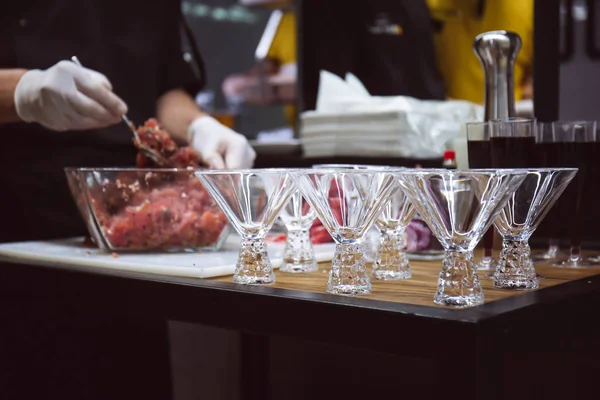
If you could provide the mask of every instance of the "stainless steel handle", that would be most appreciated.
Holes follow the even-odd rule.
[[[522,44],[521,37],[516,33],[502,30],[482,33],[476,37],[473,46],[475,52],[479,58],[484,69],[485,81],[485,120],[501,119],[516,116],[514,92],[514,65]]]
[[[264,61],[267,57],[267,55],[276,35],[278,28],[283,17],[283,12],[280,10],[274,10],[271,14],[265,28],[258,45],[255,51],[255,58],[257,62]]]

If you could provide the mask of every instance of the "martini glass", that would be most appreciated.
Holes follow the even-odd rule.
[[[310,238],[310,229],[316,217],[315,212],[305,200],[300,191],[296,190],[287,204],[282,210],[280,214],[280,218],[286,226],[287,232],[287,237],[282,266],[279,271],[295,273],[310,272],[317,270],[317,265],[315,257],[313,245]]]
[[[415,208],[404,193],[399,187],[392,195],[389,201],[386,203],[382,212],[376,220],[375,224],[380,231],[380,241],[376,251],[375,259],[372,269],[372,276],[377,279],[388,280],[395,280],[408,279],[412,277],[412,273],[406,252],[405,230],[415,215]]]
[[[494,221],[496,228],[504,238],[499,262],[494,277],[494,287],[504,289],[536,289],[540,286],[530,254],[529,239],[537,227],[577,173],[577,168],[542,168],[540,169],[527,169],[525,178],[519,187],[510,197],[506,205]]]
[[[560,251],[561,212],[565,210],[563,198],[556,200],[554,205],[538,226],[536,233],[548,238],[548,248],[544,251],[532,252],[531,257],[534,262],[546,262],[561,259],[565,259],[566,255]],[[560,163],[561,144],[557,142],[557,136],[555,133],[554,124],[550,122],[541,122],[537,124],[536,143],[538,159],[538,167],[543,168],[547,168],[558,167]]]
[[[336,243],[336,247],[326,291],[332,294],[354,295],[371,293],[371,284],[366,268],[362,244],[365,235],[380,214],[394,192],[399,188],[393,173],[371,169],[315,169],[294,171],[291,175],[302,193]]]
[[[396,173],[402,187],[419,214],[423,217],[444,248],[445,253],[434,302],[439,305],[459,307],[469,307],[483,304],[484,296],[473,258],[473,250],[508,200],[524,179],[525,171],[511,170],[429,170],[402,170]]]
[[[282,169],[247,169],[245,170],[221,170],[197,171],[195,174],[215,200],[227,217],[234,228],[242,238],[238,260],[233,278],[234,282],[242,284],[267,284],[275,282],[275,277],[267,249],[265,238],[279,214],[296,190],[296,186],[290,178],[290,170]]]
[[[578,167],[578,173],[563,195],[569,217],[566,223],[570,241],[570,248],[568,258],[564,261],[558,260],[551,265],[562,267],[571,268],[598,267],[593,258],[585,258],[581,251],[581,242],[590,226],[595,229],[593,222],[593,215],[590,215],[596,207],[596,191],[592,189],[598,184],[592,173],[595,166],[598,162],[596,150],[597,126],[596,121],[557,121],[553,123],[556,140],[561,144],[561,167]]]
[[[367,262],[371,263],[375,262],[376,252],[376,247],[380,240],[380,232],[375,223],[366,234],[362,243],[363,247],[363,256]],[[377,165],[367,164],[341,164],[331,163],[329,164],[313,164],[311,168],[318,169],[339,169],[343,170],[354,169],[378,169],[397,168],[397,167]]]
[[[391,197],[390,201],[386,203],[382,212],[377,219],[374,225],[379,231],[379,241],[374,256],[372,270],[372,278],[386,280],[398,280],[411,278],[412,274],[406,251],[405,231],[415,214],[415,209],[406,197],[402,190],[396,190]],[[368,165],[340,164],[321,164],[314,167],[346,170],[350,169],[359,170],[377,170],[384,171],[401,170],[405,168],[397,167]]]

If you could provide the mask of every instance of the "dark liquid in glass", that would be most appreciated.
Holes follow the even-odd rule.
[[[491,140],[491,155],[492,167],[497,168],[532,168],[537,167],[536,146],[535,137],[493,137]]]
[[[592,166],[589,178],[590,202],[591,204],[588,209],[592,211],[592,223],[588,224],[588,231],[589,229],[588,237],[597,242],[598,240],[598,233],[600,222],[600,208],[598,205],[600,198],[600,141],[596,140],[590,148],[592,152],[592,156],[589,164]]]
[[[473,169],[476,168],[489,168],[492,166],[491,164],[490,141],[468,141],[468,156],[469,168]]]
[[[469,168],[473,169],[476,168],[489,168],[492,166],[491,161],[491,145],[490,141],[468,141],[468,154]],[[493,249],[494,234],[495,232],[492,226],[484,235],[482,240],[484,249]]]
[[[555,143],[552,142],[548,143],[536,143],[536,151],[538,163],[537,167],[544,168],[548,168],[557,167],[559,164],[560,158],[560,143]]]
[[[560,216],[565,206],[561,206],[562,195],[555,203],[546,215],[536,230],[534,235],[541,238],[550,239],[561,239],[560,225],[561,221]],[[558,167],[560,164],[560,143],[538,143],[536,146],[536,151],[538,163],[538,167],[543,168]]]
[[[537,151],[535,137],[493,137],[490,142],[491,146],[490,150],[491,156],[492,167],[497,168],[526,168],[537,167],[538,161],[535,155]]]
[[[581,230],[580,234],[582,238],[597,241],[598,233],[598,226],[600,215],[598,204],[600,197],[600,142],[590,142],[584,143],[585,147],[586,155],[583,187],[580,193],[582,196],[580,208],[582,214],[581,219],[582,221],[580,225]]]
[[[492,167],[497,168],[527,168],[536,167],[538,162],[535,156],[536,152],[536,148],[535,137],[493,137],[490,142],[491,144],[491,157]]]
[[[575,167],[579,169],[576,175],[564,192],[562,196],[564,207],[563,218],[566,218],[567,232],[572,245],[576,246],[580,245],[581,237],[584,231],[583,205],[586,196],[584,195],[587,176],[587,166],[589,158],[589,149],[594,143],[576,142],[571,142],[567,143],[559,143],[562,161],[561,167]]]

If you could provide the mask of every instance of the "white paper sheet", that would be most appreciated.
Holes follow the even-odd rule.
[[[204,278],[228,275],[233,274],[237,260],[239,245],[239,236],[231,234],[221,250],[217,252],[191,253],[171,253],[139,254],[122,253],[115,257],[110,253],[106,253],[96,249],[83,246],[83,238],[73,238],[53,241],[21,242],[0,244],[0,258],[10,261],[46,264],[51,263],[56,265],[87,269],[91,268],[138,272],[184,277]],[[279,268],[282,262],[284,243],[280,242],[267,242],[268,251],[274,268]],[[333,243],[314,245],[317,261],[328,261],[332,259],[335,247]]]

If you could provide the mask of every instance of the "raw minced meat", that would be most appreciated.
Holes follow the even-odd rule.
[[[190,176],[181,178],[175,181],[168,181],[161,184],[154,182],[150,185],[142,183],[134,193],[122,193],[127,199],[120,202],[110,186],[114,183],[104,183],[101,191],[90,192],[91,202],[96,218],[107,240],[113,248],[133,250],[197,248],[210,246],[216,243],[227,223],[227,219],[197,179],[191,173]],[[112,192],[109,197],[107,192]]]
[[[156,119],[151,118],[136,130],[138,136],[134,140],[134,145],[139,151],[136,161],[137,166],[141,168],[150,167],[185,168],[189,167],[198,168],[202,166],[202,162],[198,154],[193,149],[188,146],[178,146],[170,136],[168,132],[161,128]],[[149,150],[154,153],[158,153],[167,164],[162,165],[158,165],[156,161],[148,157],[144,150]]]
[[[117,172],[116,176],[111,176],[89,189],[90,201],[97,221],[106,239],[113,249],[128,250],[149,250],[188,249],[214,246],[219,239],[227,223],[226,217],[200,182],[194,175],[193,171],[202,167],[201,160],[195,151],[188,147],[179,147],[159,125],[155,119],[150,119],[137,129],[138,139],[134,139],[134,144],[140,151],[136,160],[137,166],[148,170],[134,170]],[[168,161],[168,165],[158,165],[142,153],[144,148],[159,152],[164,159]],[[179,168],[178,171],[161,171],[162,168]]]

